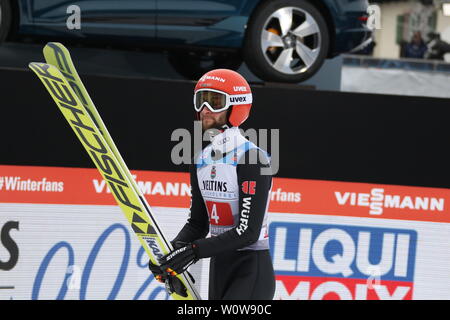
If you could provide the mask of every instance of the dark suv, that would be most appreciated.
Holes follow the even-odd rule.
[[[15,30],[20,35],[35,35],[74,40],[86,43],[90,42],[139,46],[153,46],[169,52],[169,60],[177,71],[186,77],[195,79],[209,69],[220,67],[235,69],[244,61],[255,75],[266,81],[300,82],[312,76],[320,67],[325,59],[355,48],[370,39],[372,33],[366,26],[368,0],[121,0],[76,0],[72,1],[58,0],[0,0],[0,42],[6,38],[10,30]],[[81,29],[69,29],[67,22],[73,13],[68,6],[77,5],[81,14]]]

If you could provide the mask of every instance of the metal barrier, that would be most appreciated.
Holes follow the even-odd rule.
[[[343,60],[343,65],[346,66],[361,67],[372,68],[395,69],[399,69],[419,71],[434,72],[443,72],[450,73],[450,64],[444,61],[438,60],[412,59],[411,58],[393,59],[376,58],[367,56],[357,55],[344,55]]]

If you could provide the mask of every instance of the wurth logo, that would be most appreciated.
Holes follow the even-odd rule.
[[[248,227],[248,220],[251,207],[251,197],[246,197],[244,198],[243,199],[243,208],[241,211],[240,223],[238,227],[237,226],[236,231],[240,237],[247,229]]]
[[[342,193],[338,191],[334,193],[338,204],[341,206],[354,206],[369,207],[369,214],[374,215],[382,215],[384,208],[407,209],[411,210],[432,211],[444,212],[445,200],[446,199],[442,198],[398,195],[386,194],[383,188],[372,188],[369,193],[346,192]]]

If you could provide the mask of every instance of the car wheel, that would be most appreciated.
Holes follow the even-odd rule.
[[[9,0],[0,0],[0,43],[4,41],[8,35],[10,29],[12,18],[11,6],[10,5]]]
[[[169,61],[172,66],[179,74],[188,79],[194,80],[198,80],[202,75],[211,70],[219,68],[224,68],[234,70],[238,69],[242,62],[242,58],[236,53],[198,52],[187,52],[180,51],[176,52],[170,52],[168,58]]]
[[[322,65],[327,56],[329,45],[329,33],[326,22],[320,12],[311,4],[303,0],[281,0],[279,1],[268,1],[259,7],[249,22],[244,45],[244,59],[250,70],[262,80],[278,82],[301,82],[313,76]]]

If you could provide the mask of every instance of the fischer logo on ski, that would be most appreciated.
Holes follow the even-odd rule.
[[[173,248],[163,234],[151,209],[128,169],[82,82],[74,66],[69,51],[60,43],[48,43],[44,49],[44,55],[48,64],[42,63],[30,63],[29,67],[33,70],[45,86],[105,180],[118,204],[124,213],[132,228],[153,263],[157,263],[159,259]],[[200,299],[192,280],[181,273],[174,278],[177,288],[176,292],[169,291],[173,298],[187,300]]]
[[[95,131],[94,128],[86,123],[86,115],[83,109],[78,103],[76,98],[69,89],[62,79],[49,73],[50,65],[34,63],[29,66],[36,72],[41,75],[41,79],[52,94],[60,108],[65,108],[63,112],[79,138],[88,149],[89,154],[107,182],[112,192],[118,201],[133,211],[142,212],[140,207],[132,203],[128,194],[130,187],[125,180],[123,175],[112,158],[111,151],[109,151],[105,143]],[[134,212],[133,216],[138,214]],[[142,222],[146,221],[141,218]]]

